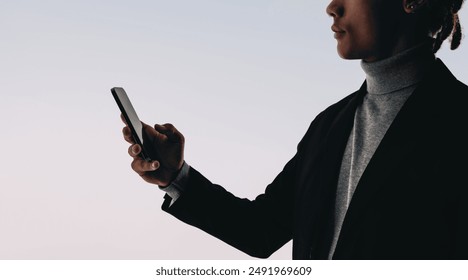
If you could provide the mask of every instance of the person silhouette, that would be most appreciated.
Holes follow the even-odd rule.
[[[394,1],[372,0],[332,0],[326,10],[333,20],[332,30],[337,41],[337,53],[344,59],[360,59],[366,78],[360,89],[327,108],[315,118],[298,146],[295,155],[262,194],[251,200],[236,197],[221,186],[212,183],[184,160],[184,136],[171,124],[143,125],[150,149],[155,149],[160,158],[148,162],[140,158],[141,147],[133,142],[129,128],[124,126],[123,132],[125,140],[132,144],[129,148],[133,170],[147,182],[158,185],[166,194],[162,209],[189,224],[197,227],[252,256],[265,258],[293,239],[293,259],[468,259],[468,184],[465,174],[468,169],[468,137],[464,130],[468,124],[468,87],[453,76],[444,63],[434,55],[448,37],[451,42],[451,50],[460,46],[462,35],[458,13],[464,0],[408,0]]]

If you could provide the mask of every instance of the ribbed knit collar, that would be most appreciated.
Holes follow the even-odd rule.
[[[427,40],[427,41],[412,48],[406,50],[386,59],[374,62],[369,62],[361,61],[361,66],[366,74],[367,90],[369,94],[385,94],[395,92],[414,85],[421,81],[428,66],[436,59],[432,51],[432,40]]]

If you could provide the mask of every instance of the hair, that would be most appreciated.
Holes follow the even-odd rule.
[[[464,0],[428,0],[427,5],[427,16],[429,32],[435,40],[433,46],[433,52],[436,53],[440,48],[443,42],[450,37],[449,41],[451,42],[451,50],[454,50],[458,48],[461,42],[462,36],[462,30],[458,14],[458,12],[461,8]]]

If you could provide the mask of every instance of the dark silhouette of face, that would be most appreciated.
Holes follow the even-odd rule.
[[[407,43],[404,22],[404,18],[407,14],[404,8],[405,1],[399,0],[332,0],[328,6],[326,11],[332,17],[334,22],[332,27],[338,44],[337,48],[340,56],[345,59],[362,59],[366,61],[373,61],[385,58],[405,48]]]

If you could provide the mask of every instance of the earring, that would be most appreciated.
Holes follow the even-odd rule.
[[[409,4],[408,5],[407,3],[406,8],[410,10],[410,13],[415,13],[416,5],[413,3]]]

